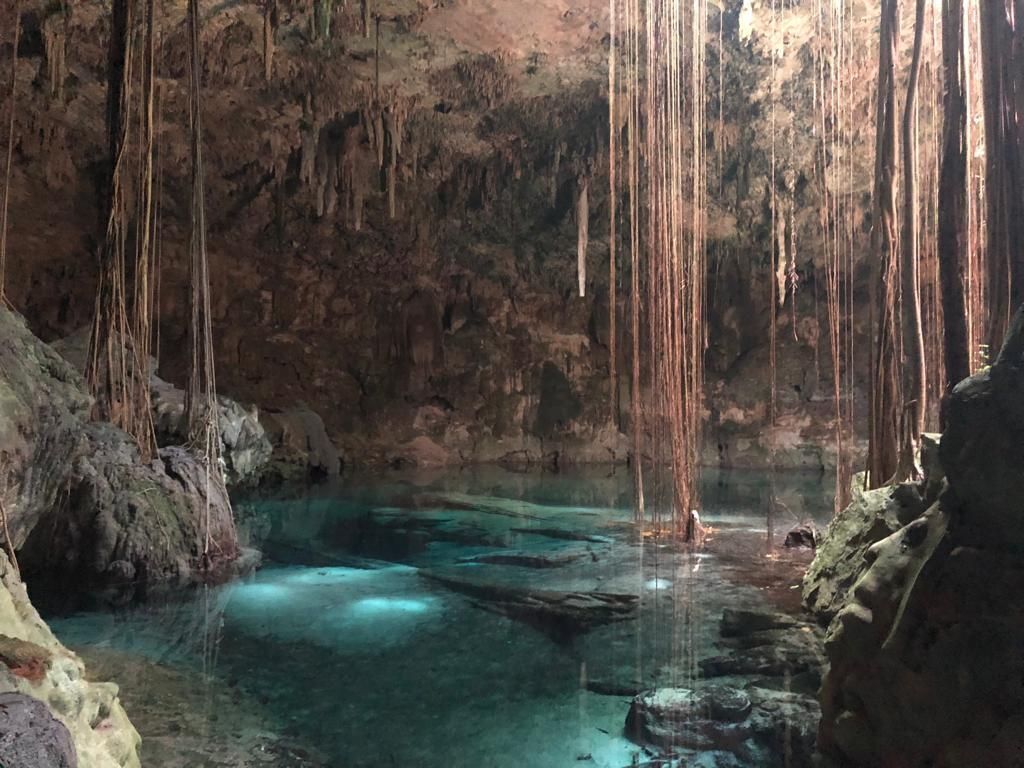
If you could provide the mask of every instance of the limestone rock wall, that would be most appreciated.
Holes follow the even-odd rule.
[[[204,145],[218,384],[230,397],[281,412],[302,405],[322,416],[327,434],[352,463],[409,463],[622,461],[628,452],[629,375],[610,387],[608,241],[607,4],[598,0],[448,3],[388,0],[372,3],[381,31],[366,38],[360,4],[330,4],[328,17],[314,19],[312,3],[278,3],[267,50],[260,6],[203,2]],[[709,118],[710,206],[708,461],[714,464],[831,465],[832,380],[824,308],[824,269],[816,159],[812,3],[790,3],[771,24],[766,5],[727,0],[709,24],[708,71],[722,70],[723,89],[711,82]],[[86,325],[93,309],[98,241],[97,169],[102,167],[107,19],[103,5],[56,6],[33,0],[22,5],[7,294],[46,340]],[[188,153],[182,17],[179,8],[161,18],[164,47],[159,56],[161,205],[160,360],[162,376],[181,384],[185,353]],[[588,190],[590,243],[585,298],[576,295],[576,200],[584,180]],[[793,280],[780,307],[771,305],[773,222],[790,227],[783,256]],[[864,355],[864,261],[858,257],[851,279],[856,355]],[[778,323],[777,420],[769,424],[768,331],[773,313]],[[862,15],[854,67],[870,67],[872,16],[858,5]],[[862,358],[851,366],[855,410],[863,408]],[[850,177],[850,195],[862,194],[870,177],[857,162]],[[870,115],[867,86],[851,90],[852,108]],[[866,242],[867,222],[857,219],[854,250],[859,256]],[[629,285],[624,261],[615,276],[620,300]],[[619,343],[619,372],[628,372],[629,344]],[[0,51],[9,52],[10,28],[3,26]],[[626,327],[626,302],[619,300],[619,331]],[[12,0],[0,0],[0,18],[13,13]],[[869,141],[867,123],[855,141]]]

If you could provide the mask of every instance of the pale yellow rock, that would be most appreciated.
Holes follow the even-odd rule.
[[[17,691],[45,702],[57,717],[69,729],[77,751],[79,768],[140,768],[138,753],[140,738],[120,703],[117,684],[87,681],[82,661],[59,642],[31,604],[25,587],[11,566],[5,554],[0,551],[0,631],[9,636],[34,643],[46,649],[53,656],[49,668],[42,681],[35,683],[13,675],[4,667],[0,667],[0,691]]]

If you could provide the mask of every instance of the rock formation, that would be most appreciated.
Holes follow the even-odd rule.
[[[219,386],[227,396],[281,412],[302,404],[322,416],[326,433],[350,463],[449,464],[626,461],[630,345],[618,343],[620,391],[610,392],[609,304],[607,257],[607,2],[555,0],[519,8],[491,0],[463,4],[387,1],[379,4],[203,4],[203,92],[212,296]],[[721,69],[719,120],[710,120],[709,283],[709,371],[723,384],[710,387],[707,462],[731,466],[777,464],[817,468],[834,464],[829,352],[821,309],[824,275],[816,182],[817,134],[809,115],[817,74],[807,51],[817,22],[810,3],[786,4],[773,24],[767,6],[726,0],[719,41],[709,44],[709,70]],[[44,339],[58,338],[89,322],[95,293],[95,162],[105,151],[103,88],[107,27],[102,6],[78,6],[59,19],[44,0],[21,3],[23,39],[51,42],[24,46],[20,55],[7,294]],[[187,163],[184,35],[178,15],[161,16],[163,47],[158,57],[161,255],[158,356],[163,377],[179,385],[184,381]],[[800,275],[781,307],[771,306],[772,273],[764,244],[774,236],[768,201],[774,197],[790,219],[784,262]],[[578,294],[579,181],[587,178],[587,296]],[[768,330],[774,313],[778,325],[777,420],[768,416]],[[854,194],[869,190],[871,168],[856,156],[849,182]],[[866,75],[848,96],[856,113],[866,110],[871,97]],[[869,45],[852,48],[852,71],[866,73],[874,62]],[[854,388],[862,394],[865,365],[854,364]],[[380,41],[363,34],[379,18]],[[874,29],[867,13],[854,35]],[[626,302],[619,300],[619,330],[625,327]],[[629,277],[620,265],[619,292]],[[859,320],[850,332],[864,339]]]
[[[215,560],[223,564],[233,560],[238,550],[228,501],[221,483],[207,483],[206,469],[182,448],[165,447],[151,464],[141,464],[137,447],[127,435],[107,424],[89,422],[90,401],[78,372],[56,352],[33,336],[16,314],[0,308],[0,456],[0,480],[11,546],[20,553],[23,570],[52,577],[63,576],[94,584],[188,578],[199,568],[208,530]]]
[[[948,405],[948,426],[939,450],[949,486],[924,514],[868,549],[867,565],[829,629],[826,648],[831,665],[821,692],[820,748],[842,766],[894,766],[942,768],[970,765],[1019,765],[1024,754],[1024,693],[1020,684],[1024,662],[1020,649],[1024,618],[1019,599],[1024,582],[1019,546],[1024,539],[1021,512],[1024,470],[1020,449],[1024,442],[1024,318],[1019,314],[995,366],[957,385]]]
[[[5,555],[0,552],[0,765],[19,768],[140,768],[138,755],[139,737],[122,708],[116,684],[88,681],[81,661],[57,641],[30,603],[24,586]]]

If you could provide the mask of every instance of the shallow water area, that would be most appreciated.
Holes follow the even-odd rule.
[[[653,756],[625,736],[624,723],[632,695],[656,686],[699,686],[700,660],[721,654],[720,619],[725,608],[791,612],[797,607],[799,578],[810,554],[781,547],[786,531],[803,520],[827,521],[832,509],[829,479],[816,474],[708,473],[704,479],[702,519],[711,531],[704,549],[696,551],[644,537],[631,522],[629,470],[577,470],[556,474],[489,470],[356,475],[335,483],[236,501],[241,530],[267,555],[262,569],[242,581],[119,605],[94,599],[42,603],[55,607],[49,621],[59,638],[84,656],[93,676],[117,680],[130,715],[143,736],[143,764],[148,768],[223,766],[572,766],[629,766],[651,760]]]

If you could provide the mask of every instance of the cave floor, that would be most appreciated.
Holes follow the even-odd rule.
[[[693,685],[697,660],[723,653],[719,627],[723,608],[797,612],[800,577],[811,555],[781,547],[787,530],[805,519],[824,524],[831,514],[831,478],[797,473],[709,472],[704,481],[702,520],[712,529],[704,550],[694,553],[639,536],[630,522],[631,474],[622,468],[520,473],[491,469],[455,472],[356,475],[329,485],[292,489],[235,503],[242,533],[265,552],[264,568],[247,578],[224,585],[145,596],[42,596],[54,633],[85,658],[91,676],[118,681],[127,711],[143,737],[142,756],[145,768],[276,766],[416,766],[426,768],[457,766],[628,766],[646,763],[654,756],[625,738],[624,721],[633,693],[658,686]],[[649,485],[648,503],[658,507],[658,493]]]

